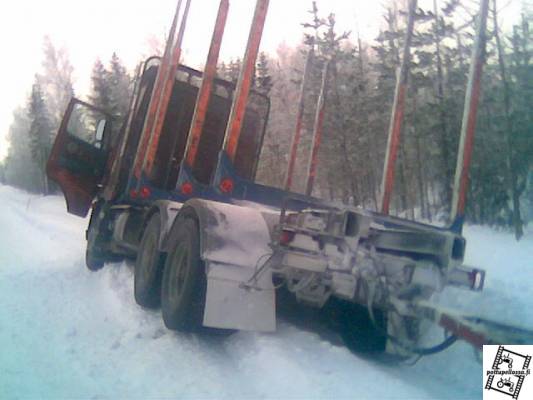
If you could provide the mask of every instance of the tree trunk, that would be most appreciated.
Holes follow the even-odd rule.
[[[497,15],[497,1],[493,0],[493,11],[494,31],[497,47],[499,71],[503,88],[504,109],[506,126],[505,133],[507,148],[506,160],[508,171],[508,183],[512,198],[513,209],[512,210],[514,231],[516,239],[519,240],[523,235],[523,224],[520,213],[520,203],[519,194],[517,186],[517,178],[516,167],[513,153],[514,149],[513,130],[513,126],[510,109],[510,92],[509,83],[507,79],[502,46],[499,34],[498,20]]]
[[[40,168],[42,184],[42,194],[46,196],[47,195],[49,194],[49,185],[48,178],[46,172],[46,155],[44,149],[42,149],[40,153],[41,153],[41,163]]]
[[[439,135],[441,151],[441,160],[444,177],[443,194],[445,207],[447,208],[451,206],[451,194],[452,170],[449,166],[450,158],[449,145],[447,137],[447,133],[446,114],[444,106],[443,68],[442,68],[441,45],[440,27],[437,0],[433,0],[434,15],[435,21],[435,32],[434,37],[436,49],[437,73],[437,97],[439,105]]]

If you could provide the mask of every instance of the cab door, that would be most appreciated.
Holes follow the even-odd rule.
[[[112,117],[95,107],[75,98],[69,103],[47,163],[47,175],[59,185],[62,190],[66,200],[68,212],[83,217],[87,215],[93,200],[100,188],[106,172],[106,167],[111,145]]]

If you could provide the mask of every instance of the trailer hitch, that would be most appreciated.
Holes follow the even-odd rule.
[[[459,339],[466,341],[476,348],[481,350],[483,345],[500,344],[514,344],[516,345],[533,343],[533,330],[523,328],[509,325],[479,317],[467,315],[463,315],[456,311],[447,309],[423,300],[412,303],[412,307],[417,314],[423,318],[432,321],[454,335]]]

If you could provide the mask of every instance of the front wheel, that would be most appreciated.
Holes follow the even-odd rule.
[[[87,268],[92,271],[96,271],[100,269],[104,266],[105,254],[102,248],[102,235],[101,228],[103,219],[103,215],[101,215],[102,209],[101,204],[97,203],[93,209],[88,227],[86,232],[87,244],[85,258]]]
[[[204,264],[200,257],[200,244],[198,222],[190,218],[181,218],[177,222],[177,230],[171,239],[170,248],[165,264],[162,282],[161,301],[163,319],[166,326],[170,329],[188,332],[193,332],[201,330],[202,326],[205,303],[207,284],[205,268]]]

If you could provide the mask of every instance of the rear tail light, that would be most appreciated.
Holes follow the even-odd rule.
[[[138,197],[138,193],[137,190],[133,189],[131,189],[129,193],[130,197],[134,199]]]
[[[143,199],[146,199],[150,197],[151,195],[151,190],[147,187],[142,187],[139,192],[139,196]]]
[[[192,184],[190,182],[186,182],[181,185],[181,193],[184,195],[190,195],[192,194],[194,189]]]
[[[234,191],[234,182],[233,180],[229,178],[225,178],[220,182],[219,187],[222,192],[228,194]]]
[[[295,232],[293,231],[286,230],[282,230],[279,239],[279,244],[282,245],[286,246],[291,243],[294,239],[295,235]]]

